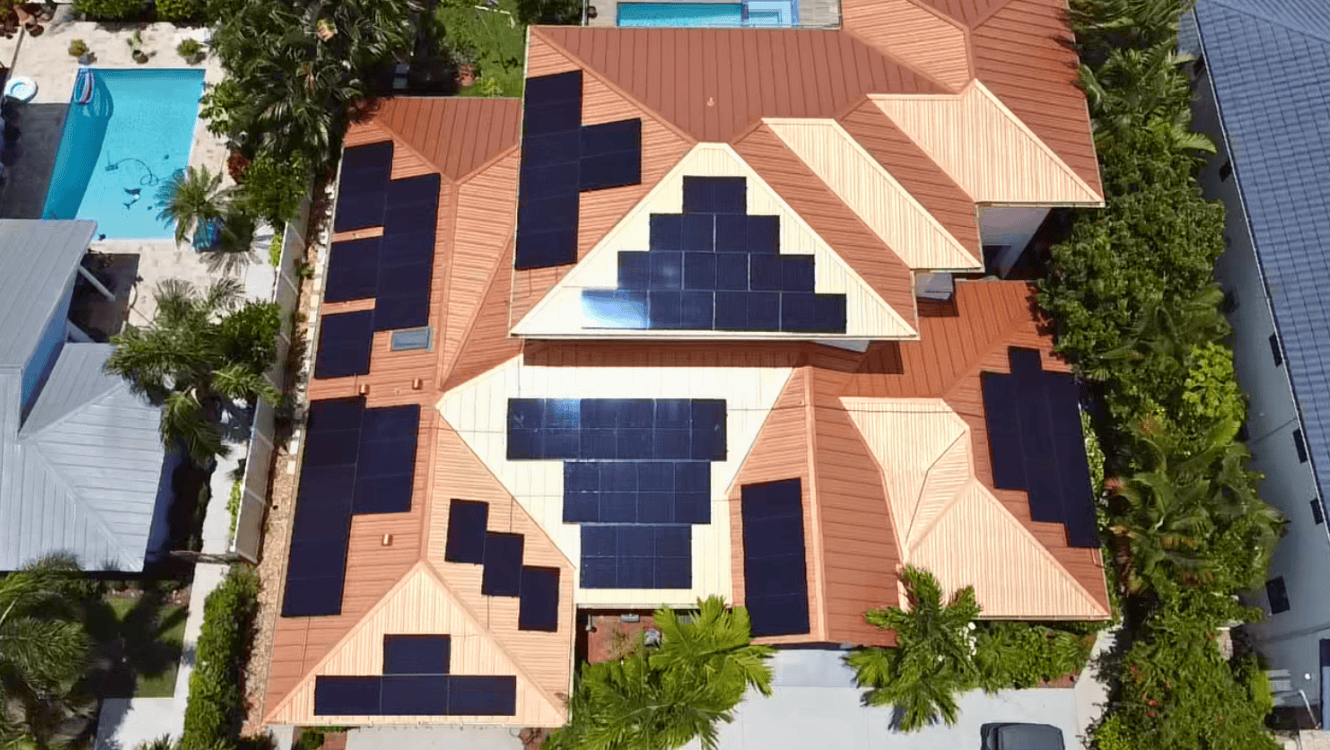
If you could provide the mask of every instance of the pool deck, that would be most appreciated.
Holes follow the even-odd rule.
[[[11,65],[11,77],[26,76],[36,83],[39,91],[32,101],[19,106],[18,161],[5,171],[5,184],[0,189],[0,216],[7,218],[40,218],[79,65],[78,59],[68,54],[70,41],[82,39],[94,55],[93,67],[135,69],[144,68],[203,69],[205,84],[217,83],[224,75],[220,63],[212,57],[197,65],[189,64],[174,51],[182,39],[201,33],[199,27],[182,27],[161,23],[147,25],[140,31],[143,49],[151,56],[147,65],[134,64],[128,42],[137,24],[103,24],[79,21],[69,5],[59,5],[53,20],[45,24],[44,34],[34,37],[21,33],[10,39],[0,39],[0,61]],[[156,310],[152,292],[159,281],[177,277],[204,286],[220,274],[209,269],[203,256],[169,239],[109,240],[91,244],[96,252],[140,254],[138,278],[127,321],[138,326],[150,322]],[[189,165],[224,171],[228,152],[224,138],[209,133],[203,120],[196,121]],[[267,267],[266,250],[257,254],[255,262]],[[242,278],[253,273],[240,270],[232,272]]]
[[[839,28],[841,23],[840,0],[792,0],[797,4],[799,17],[797,27],[808,29],[826,29]],[[615,27],[617,23],[619,0],[587,0],[588,5],[596,9],[596,18],[588,20],[587,25],[593,27]],[[693,3],[712,4],[727,0],[633,0],[641,2]]]

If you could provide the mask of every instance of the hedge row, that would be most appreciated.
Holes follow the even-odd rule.
[[[194,669],[190,677],[189,694],[180,744],[181,750],[210,750],[220,744],[232,744],[238,739],[245,708],[243,682],[246,659],[251,645],[258,606],[259,579],[252,570],[237,565],[206,599],[201,633],[197,644]]]

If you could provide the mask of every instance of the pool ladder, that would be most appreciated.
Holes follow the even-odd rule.
[[[89,104],[92,100],[95,87],[94,84],[93,71],[89,68],[84,67],[79,71],[74,88],[74,94],[73,103],[81,105]]]

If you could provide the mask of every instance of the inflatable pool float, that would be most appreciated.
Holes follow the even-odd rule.
[[[34,98],[37,92],[37,84],[30,78],[23,76],[17,76],[6,83],[4,91],[5,95],[21,102],[27,102]]]

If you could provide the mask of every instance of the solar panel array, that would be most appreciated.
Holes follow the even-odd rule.
[[[509,399],[507,420],[508,460],[564,460],[563,522],[582,524],[581,587],[586,588],[687,588],[691,586],[691,526],[711,522],[711,462],[726,460],[726,404],[722,399]]]
[[[634,119],[582,126],[582,75],[581,70],[527,79],[524,101],[515,267],[521,269],[557,266],[576,263],[580,199],[581,192],[641,184],[641,119]]]
[[[481,593],[488,596],[519,597],[518,628],[522,630],[554,632],[558,630],[559,569],[523,565],[524,535],[487,531],[489,503],[454,498],[450,503],[444,555],[446,562],[482,565]]]
[[[810,633],[801,483],[798,478],[743,486],[741,490],[741,511],[743,531],[745,604],[750,615],[753,637]]]
[[[982,373],[983,397],[994,479],[997,489],[1027,490],[1032,521],[1064,524],[1070,547],[1099,547],[1088,466],[1079,414],[1079,390],[1071,375],[1042,371],[1039,351],[1009,347],[1011,374]]]
[[[411,504],[419,419],[419,405],[365,409],[363,397],[314,401],[310,403],[282,610],[284,617],[335,615],[340,613],[351,518],[355,514],[408,512]]]
[[[322,316],[319,323],[318,346],[315,359],[314,378],[334,378],[365,374],[369,372],[373,339],[374,311],[358,311],[354,312]]]
[[[384,233],[378,237],[332,243],[324,300],[331,303],[375,297],[372,331],[428,326],[429,300],[432,277],[441,176],[436,173],[390,181],[393,145],[391,141],[345,149],[335,225],[336,233],[382,225]]]
[[[516,714],[516,676],[463,676],[450,674],[451,641],[449,635],[384,635],[384,674],[380,676],[318,676],[315,683],[314,714],[322,716],[511,716]]]
[[[789,332],[794,333],[844,333],[846,329],[846,295],[815,293],[815,263],[812,255],[783,255],[779,253],[780,217],[747,214],[746,177],[683,177],[683,214],[650,214],[649,251],[619,251],[617,289],[583,289],[582,304],[584,323],[588,328]]]

